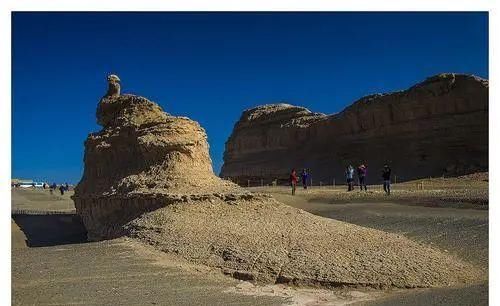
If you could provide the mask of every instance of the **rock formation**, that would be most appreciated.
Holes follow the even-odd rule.
[[[89,238],[94,239],[106,238],[120,235],[122,225],[148,209],[153,209],[170,202],[178,200],[181,195],[192,195],[217,192],[232,191],[236,186],[215,176],[213,172],[204,129],[196,122],[184,117],[177,117],[166,114],[157,104],[139,96],[131,95],[121,95],[114,90],[112,95],[108,93],[101,99],[97,109],[97,123],[104,127],[100,132],[90,134],[85,142],[84,171],[83,177],[75,189],[74,201],[77,211],[82,217],[89,233]],[[116,78],[108,78],[109,88],[120,88]]]
[[[256,281],[328,286],[355,285],[378,287],[427,287],[470,282],[480,277],[480,270],[452,256],[397,235],[316,216],[285,205],[266,195],[250,193],[234,184],[216,177],[213,173],[204,130],[195,122],[187,118],[172,116],[163,112],[157,104],[142,97],[131,95],[106,95],[98,104],[97,117],[103,129],[96,133],[90,134],[85,143],[84,174],[75,191],[74,199],[77,212],[82,218],[91,239],[108,239],[124,235],[152,245],[161,250],[194,262],[216,268],[236,278]],[[305,124],[316,119],[310,118],[300,121]]]
[[[286,180],[291,168],[309,168],[314,182],[332,184],[333,178],[338,182],[344,182],[344,169],[348,164],[357,165],[363,163],[368,165],[368,183],[379,183],[380,171],[384,163],[390,163],[394,174],[401,180],[432,176],[455,176],[488,169],[488,81],[474,76],[457,74],[441,74],[430,78],[404,91],[367,96],[355,102],[340,113],[329,116],[311,112],[305,108],[284,104],[265,105],[244,111],[226,144],[221,177],[230,178],[245,184],[247,179],[264,179],[267,184],[276,178]]]
[[[120,94],[120,83],[119,85],[120,80],[118,76],[113,74],[112,74],[107,77],[108,82],[108,90],[106,94],[106,96],[110,97],[113,96],[119,96]]]

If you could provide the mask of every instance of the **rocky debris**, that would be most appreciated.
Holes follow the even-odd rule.
[[[245,184],[248,179],[264,179],[266,185],[276,179],[287,180],[291,168],[308,168],[315,182],[332,183],[334,178],[337,183],[344,182],[344,169],[348,164],[357,165],[363,163],[368,165],[368,183],[380,183],[380,170],[387,161],[399,181],[432,176],[446,176],[467,174],[488,169],[488,81],[474,76],[448,73],[434,76],[406,90],[387,94],[375,94],[360,99],[339,113],[327,116],[313,113],[304,108],[285,104],[266,105],[247,110],[241,116],[227,142],[221,176]]]
[[[82,218],[91,240],[106,239],[126,235],[152,245],[162,251],[180,256],[192,262],[218,268],[224,273],[236,278],[258,282],[324,286],[417,287],[437,286],[469,282],[481,277],[476,268],[452,256],[400,236],[319,217],[285,205],[266,195],[251,193],[230,182],[222,180],[213,174],[205,132],[197,123],[187,118],[165,114],[158,105],[144,98],[131,95],[104,96],[99,104],[97,114],[98,120],[103,127],[101,131],[89,135],[85,143],[84,174],[73,195],[77,212]],[[312,115],[307,110],[297,108],[291,112],[312,121],[323,115]],[[279,106],[283,111],[288,112],[289,106]]]

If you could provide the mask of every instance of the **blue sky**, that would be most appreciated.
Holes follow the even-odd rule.
[[[105,76],[109,73],[117,73],[122,81],[122,92],[142,95],[160,104],[167,113],[189,117],[200,122],[207,132],[214,169],[218,173],[222,164],[224,144],[243,110],[257,105],[282,101],[306,107],[315,112],[336,113],[363,95],[404,89],[434,74],[445,72],[471,73],[488,79],[488,13],[12,13],[13,78],[12,123],[12,176],[60,182],[78,183],[83,170],[83,142],[89,133],[101,129],[95,122],[96,105],[106,90]]]

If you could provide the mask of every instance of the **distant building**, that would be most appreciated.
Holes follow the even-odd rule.
[[[28,188],[33,187],[42,188],[43,186],[43,182],[36,182],[31,179],[17,179],[13,178],[15,179],[11,179],[11,187],[15,187]]]

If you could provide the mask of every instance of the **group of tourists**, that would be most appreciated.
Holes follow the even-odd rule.
[[[46,183],[43,184],[43,189],[49,189],[50,194],[53,194],[53,191],[59,189],[61,195],[65,195],[64,194],[65,191],[69,191],[69,185],[68,183],[62,184],[58,188],[56,183],[53,183],[50,185]]]
[[[361,191],[367,191],[367,186],[366,182],[367,174],[367,166],[364,164],[362,164],[357,167],[356,171],[358,179],[359,186]],[[384,192],[388,195],[390,195],[391,181],[391,169],[388,164],[385,164],[382,171],[383,186]],[[346,167],[345,174],[346,182],[348,187],[347,191],[349,192],[354,190],[354,177],[355,169],[351,164]],[[292,169],[290,176],[290,183],[292,190],[292,195],[295,195],[296,187],[299,181],[299,178],[295,169]],[[307,189],[307,180],[309,175],[306,169],[303,170],[300,176],[302,183],[304,189]]]
[[[298,179],[299,180],[295,169],[292,169],[290,176],[290,182],[292,189],[292,195],[296,194],[295,193],[296,187],[298,183]],[[301,178],[302,184],[304,189],[307,189],[307,185],[308,173],[306,169],[303,169],[300,176]]]
[[[357,172],[360,189],[362,191],[364,187],[365,192],[366,191],[367,191],[366,179],[367,173],[367,167],[363,164],[357,168]],[[346,167],[345,175],[348,188],[348,192],[354,190],[354,169],[352,165],[350,165]]]

